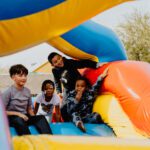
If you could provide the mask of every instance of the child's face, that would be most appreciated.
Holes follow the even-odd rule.
[[[86,83],[84,80],[77,80],[75,86],[75,91],[78,92],[82,92],[83,93],[86,89],[87,88]]]
[[[64,66],[63,57],[59,55],[55,55],[52,59],[52,65],[55,67],[60,67],[60,68]]]
[[[47,97],[51,97],[53,94],[54,93],[54,89],[53,85],[49,84],[46,84],[45,89],[45,94]]]
[[[27,75],[23,74],[16,74],[12,76],[12,80],[14,81],[17,86],[22,87],[24,86],[27,80]]]

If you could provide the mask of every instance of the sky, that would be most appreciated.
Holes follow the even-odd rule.
[[[18,53],[11,55],[3,57],[0,57],[0,68],[9,67],[14,64],[20,63],[24,65],[31,71],[35,69],[39,66],[47,61],[47,57],[50,52],[55,51],[57,50],[45,43],[39,45]],[[125,21],[124,16],[129,15],[136,9],[140,11],[142,13],[150,13],[150,0],[136,0],[138,1],[133,1],[125,3],[122,4],[112,8],[104,12],[99,14],[93,18],[91,19],[94,21],[101,24],[114,30],[116,26],[120,23]]]

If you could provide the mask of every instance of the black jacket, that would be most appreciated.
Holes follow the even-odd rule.
[[[87,68],[96,68],[96,65],[97,63],[93,61],[89,60],[79,60],[67,59],[63,57],[64,63],[64,67],[60,68],[56,68],[56,67],[52,69],[52,72],[53,74],[56,87],[57,93],[62,93],[62,89],[61,84],[62,82],[64,87],[67,91],[67,92],[72,91],[75,87],[75,83],[77,78],[81,76],[78,70],[76,69]],[[67,82],[67,83],[61,81],[62,77],[63,79],[65,78]],[[66,72],[65,74],[64,76],[64,72]]]
[[[67,113],[71,116],[72,120],[75,124],[79,121],[80,121],[86,118],[92,114],[93,104],[95,100],[96,97],[98,96],[99,90],[100,89],[103,78],[99,77],[96,82],[92,87],[91,89],[85,91],[82,96],[80,101],[79,102],[75,99],[76,97],[77,92],[74,90],[69,92],[67,97],[66,99],[67,109]]]

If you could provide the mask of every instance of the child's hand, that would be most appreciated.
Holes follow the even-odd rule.
[[[102,79],[106,77],[108,74],[108,68],[106,68],[102,74],[100,76]]]
[[[96,66],[96,68],[102,67],[104,65],[108,63],[109,62],[104,62],[102,63],[98,62]]]
[[[77,91],[77,93],[75,99],[79,102],[81,99],[83,92],[81,91]]]
[[[68,79],[62,78],[60,79],[62,83],[67,84],[68,81],[66,80]]]
[[[77,124],[77,126],[81,131],[85,133],[86,131],[85,127],[84,126],[82,121],[79,121]]]
[[[25,115],[21,113],[18,113],[18,116],[23,119],[23,120],[28,121],[29,118]]]
[[[59,99],[63,99],[63,97],[62,93],[58,93],[58,96],[61,98]]]

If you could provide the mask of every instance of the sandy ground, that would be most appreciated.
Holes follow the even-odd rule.
[[[48,75],[44,74],[30,73],[28,76],[28,80],[26,84],[26,88],[27,86],[31,91],[32,94],[37,94],[41,92],[41,85],[44,80],[49,79],[53,80],[53,78],[52,74],[46,74]],[[10,77],[9,75],[0,75],[0,90],[1,92],[5,90],[7,88],[12,84],[13,84],[13,82]]]

